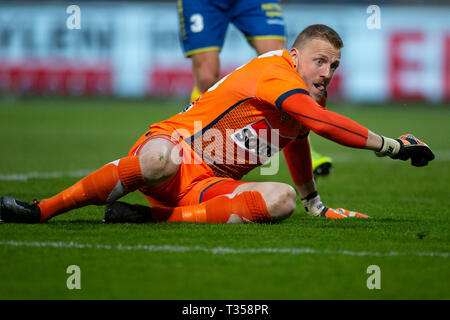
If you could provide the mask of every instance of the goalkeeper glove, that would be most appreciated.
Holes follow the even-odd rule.
[[[342,208],[334,209],[324,206],[317,192],[314,192],[302,199],[302,202],[309,216],[319,216],[334,219],[338,219],[350,217],[354,217],[369,218],[367,215],[357,212],[347,210]]]
[[[382,146],[379,151],[375,152],[378,157],[389,156],[393,159],[407,160],[411,158],[411,164],[415,166],[419,167],[427,165],[429,161],[432,161],[435,157],[428,145],[418,139],[411,134],[405,134],[396,139],[387,138],[382,136]]]

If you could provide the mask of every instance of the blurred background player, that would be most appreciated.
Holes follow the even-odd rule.
[[[220,63],[219,54],[223,45],[229,23],[231,23],[244,34],[248,42],[256,51],[258,56],[272,50],[284,49],[286,40],[284,22],[279,0],[270,1],[264,0],[177,0],[180,28],[180,36],[185,57],[191,58],[194,80],[194,86],[191,96],[191,102],[195,101],[202,94],[220,79]],[[323,156],[311,148],[311,153],[313,164],[313,169],[315,177],[328,175],[331,171],[332,165],[332,158]],[[326,98],[320,103],[325,106]]]

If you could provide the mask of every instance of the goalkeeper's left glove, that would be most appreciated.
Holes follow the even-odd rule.
[[[338,219],[352,217],[370,218],[367,215],[357,212],[347,210],[342,208],[334,209],[324,206],[317,192],[314,192],[309,195],[301,199],[304,206],[309,216],[319,216],[327,218]]]
[[[379,151],[375,152],[378,157],[389,156],[393,159],[407,160],[411,158],[411,164],[415,166],[419,167],[427,165],[429,161],[432,161],[435,157],[428,145],[418,139],[411,134],[405,134],[394,140],[394,139],[389,138],[381,136],[383,141],[382,146]]]

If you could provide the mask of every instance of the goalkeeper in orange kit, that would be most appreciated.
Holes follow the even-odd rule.
[[[241,181],[242,176],[264,163],[278,151],[283,150],[292,178],[308,215],[329,218],[368,217],[364,214],[344,209],[332,209],[322,203],[314,182],[308,138],[309,131],[348,147],[372,150],[379,156],[389,156],[394,159],[410,160],[413,166],[424,166],[435,157],[428,146],[410,134],[393,139],[376,134],[351,119],[326,109],[326,90],[340,61],[340,50],[343,46],[342,40],[334,30],[324,25],[311,25],[301,32],[290,50],[275,50],[259,56],[222,79],[182,112],[164,121],[151,125],[149,130],[138,140],[125,157],[109,163],[55,196],[29,204],[8,196],[0,197],[0,214],[3,222],[37,223],[46,221],[59,214],[87,205],[106,205],[105,222],[171,222],[244,223],[250,222],[263,223],[282,220],[290,216],[296,208],[296,191],[289,184],[274,182],[251,182]],[[151,206],[130,205],[116,200],[137,189],[144,194]]]

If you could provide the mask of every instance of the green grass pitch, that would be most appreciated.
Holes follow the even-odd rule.
[[[370,215],[371,219],[326,220],[307,216],[299,200],[296,212],[288,220],[272,225],[213,225],[180,223],[104,225],[102,221],[104,207],[90,206],[56,217],[47,224],[38,225],[0,224],[0,299],[312,299],[450,299],[449,219],[450,145],[449,134],[450,106],[419,104],[351,105],[340,103],[328,108],[350,117],[378,133],[392,137],[411,132],[428,143],[437,157],[428,167],[416,168],[404,162],[377,158],[369,151],[347,149],[312,134],[314,148],[334,158],[334,171],[329,177],[318,179],[318,189],[325,204],[359,211]],[[150,124],[166,118],[184,108],[183,100],[127,100],[83,98],[9,98],[0,99],[0,195],[9,195],[25,201],[49,197],[77,181],[81,171],[87,172],[126,155],[131,146]],[[247,176],[246,180],[292,182],[281,156],[279,173],[273,176],[261,176],[258,169]],[[78,265],[81,270],[81,290],[69,290],[66,285],[68,265]],[[381,273],[381,289],[369,290],[366,285],[369,265],[379,265]],[[145,200],[138,192],[125,196],[124,201],[145,204]]]

